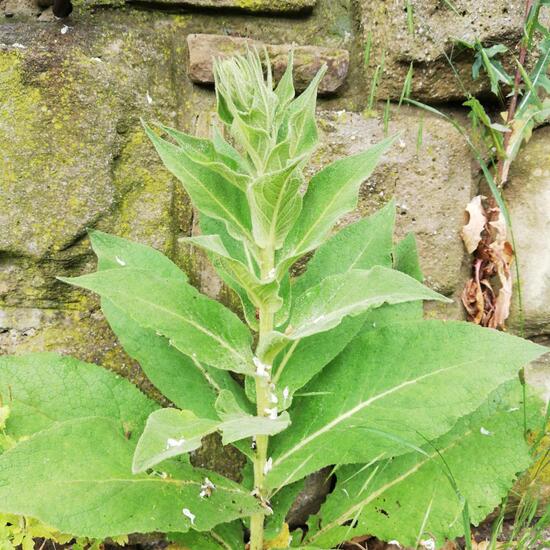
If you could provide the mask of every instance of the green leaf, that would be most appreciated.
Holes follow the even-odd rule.
[[[344,317],[357,315],[367,310],[379,307],[385,303],[390,304],[421,300],[436,300],[446,302],[450,300],[420,284],[414,279],[398,271],[376,266],[368,270],[353,269],[347,272],[327,277],[317,285],[296,298],[294,306],[285,335],[288,339],[297,340],[317,333],[326,331],[338,325]]]
[[[105,297],[102,301],[102,311],[126,352],[137,361],[151,382],[169,399],[179,407],[191,410],[200,417],[217,419],[214,403],[221,389],[228,389],[238,396],[241,404],[246,403],[246,399],[242,390],[229,373],[210,367],[188,357],[171,346],[167,338],[157,334],[154,330],[143,328]],[[98,266],[100,270],[105,269],[131,267],[142,267],[163,276],[186,281],[186,275],[167,258],[155,249],[98,231],[93,231],[90,235],[93,248],[98,257]]]
[[[286,130],[289,141],[288,158],[294,159],[312,152],[318,141],[318,136],[315,113],[317,92],[319,84],[326,72],[327,67],[323,64],[304,92],[290,103],[286,111],[286,118],[283,126]],[[278,138],[282,138],[281,134]]]
[[[217,430],[219,422],[213,420],[198,418],[192,411],[166,408],[155,411],[150,415],[136,448],[132,465],[132,471],[137,474],[152,468],[169,458],[188,453],[199,448],[203,437]]]
[[[382,156],[393,144],[395,136],[382,141],[366,151],[334,162],[316,174],[311,180],[304,198],[302,212],[300,217],[290,232],[283,252],[279,270],[284,271],[298,258],[309,251],[317,247],[326,239],[326,235],[335,223],[345,214],[355,208],[360,185],[371,175]]]
[[[302,198],[299,190],[303,179],[298,166],[302,161],[304,157],[298,157],[286,165],[283,169],[263,175],[254,181],[251,187],[249,195],[252,203],[252,216],[253,232],[256,243],[262,248],[269,248],[280,249],[286,236],[296,221],[300,213],[302,204]]]
[[[265,538],[270,539],[275,538],[280,532],[283,527],[286,517],[292,506],[295,502],[299,494],[303,491],[305,484],[304,479],[290,485],[285,486],[270,499],[270,505],[273,510],[273,514],[265,517]]]
[[[197,209],[209,216],[220,220],[225,223],[230,234],[236,239],[252,242],[250,214],[245,193],[234,186],[224,177],[217,172],[193,159],[187,151],[161,138],[146,125],[145,130],[168,170],[174,174],[181,182]]]
[[[461,497],[467,502],[472,523],[476,525],[487,517],[508,493],[518,473],[523,471],[533,462],[523,436],[523,413],[519,383],[514,382],[514,393],[502,396],[500,390],[471,415],[461,419],[451,431],[432,444],[392,460],[382,461],[368,467],[352,465],[337,471],[337,489],[330,495],[320,511],[321,522],[311,521],[307,541],[329,546],[365,533],[371,534],[385,540],[396,539],[404,546],[416,546],[419,539],[435,539],[435,547],[441,547],[446,540],[452,540],[463,535],[463,524],[459,520],[464,503]],[[351,519],[354,526],[343,526],[344,522]]]
[[[242,160],[236,151],[227,144],[219,134],[215,143],[208,139],[201,139],[162,125],[157,125],[166,133],[188,154],[193,161],[215,172],[242,191],[246,191],[251,179],[244,168]],[[215,146],[222,147],[222,152]]]
[[[226,391],[221,393],[216,404],[217,409],[222,422],[219,427],[222,434],[222,440],[223,444],[228,444],[248,437],[252,437],[256,435],[267,435],[272,436],[286,429],[290,424],[290,418],[288,413],[284,412],[275,418],[253,416],[245,413],[238,405],[233,395]]]
[[[295,98],[295,91],[293,81],[293,76],[294,54],[293,50],[290,50],[288,57],[287,65],[286,69],[275,90],[275,94],[278,100],[277,111],[280,114],[284,114],[288,105]]]
[[[509,335],[461,322],[420,321],[391,325],[365,332],[353,342],[304,389],[307,397],[295,397],[290,413],[293,420],[293,429],[273,437],[271,450],[274,467],[267,477],[268,487],[273,488],[290,483],[326,465],[365,462],[384,456],[404,454],[408,450],[401,441],[416,445],[436,438],[450,430],[458,418],[477,409],[489,393],[505,382],[514,378],[522,366],[546,352],[545,348]],[[369,445],[356,445],[360,438],[367,438]]]
[[[199,247],[214,255],[212,259],[214,264],[219,263],[221,268],[240,288],[244,289],[251,303],[257,308],[267,306],[271,312],[276,312],[282,305],[282,300],[278,295],[279,287],[279,283],[273,278],[267,281],[260,280],[249,268],[238,260],[233,258],[225,247],[224,243],[219,235],[203,235],[199,236],[187,238],[182,241]]]
[[[254,372],[250,347],[251,340],[249,331],[235,315],[222,305],[201,294],[189,284],[156,276],[149,271],[131,268],[107,270],[74,278],[60,278],[60,280],[91,290],[110,301],[144,328],[153,330],[157,333],[169,339],[170,343],[180,351],[191,357],[216,368],[250,374]]]
[[[351,269],[368,269],[377,265],[391,267],[392,238],[395,218],[395,206],[393,200],[373,215],[350,225],[341,230],[317,249],[313,258],[308,262],[306,272],[293,283],[293,292],[295,296],[318,284],[328,276],[347,272]],[[283,408],[290,406],[294,392],[304,386],[307,382],[344,349],[357,333],[366,319],[364,315],[344,319],[341,324],[329,331],[304,338],[296,342],[277,358],[274,370],[279,402]]]
[[[102,310],[112,329],[117,336],[126,353],[138,362],[147,377],[159,391],[178,407],[191,410],[199,417],[217,419],[214,404],[220,391],[227,389],[239,398],[241,405],[246,407],[246,398],[241,387],[231,376],[229,372],[211,367],[183,354],[170,344],[168,339],[157,334],[154,330],[143,328],[129,316],[107,299],[102,299]]]
[[[169,533],[167,536],[168,540],[177,543],[179,547],[183,546],[184,550],[237,550],[244,546],[244,536],[243,525],[239,520],[233,522],[219,525],[209,532],[204,532],[190,531],[186,533]]]
[[[425,279],[424,278],[419,261],[416,239],[413,233],[408,233],[404,238],[395,245],[393,253],[393,268],[406,274],[421,282]]]
[[[305,290],[316,285],[329,276],[347,272],[353,269],[367,270],[375,266],[392,267],[392,243],[395,220],[395,204],[393,200],[374,214],[359,221],[349,225],[339,231],[317,249],[312,259],[308,262],[306,272],[294,282],[293,288],[295,297],[302,294]]]
[[[182,464],[179,471],[186,476],[182,479],[158,475],[131,475],[131,465],[135,445],[125,437],[118,422],[105,418],[85,418],[58,424],[23,441],[0,456],[0,512],[15,513],[34,517],[63,532],[99,539],[132,533],[186,531],[190,529],[209,530],[219,523],[229,522],[242,516],[262,511],[255,498],[236,484],[218,475]],[[206,475],[216,487],[209,499],[200,497]]]
[[[10,415],[7,422],[7,432],[17,438],[28,436],[67,420],[90,417],[99,417],[111,419],[117,423],[119,430],[136,441],[149,414],[157,408],[156,404],[145,396],[132,384],[124,378],[96,365],[83,362],[68,356],[62,356],[52,353],[38,353],[22,356],[0,356],[0,396],[2,401],[10,406]]]
[[[97,230],[90,230],[89,235],[92,247],[98,258],[98,270],[113,269],[118,269],[126,267],[149,270],[154,272],[159,276],[187,282],[187,275],[162,253],[151,247]]]
[[[287,412],[275,419],[254,416],[247,414],[240,408],[231,392],[225,390],[220,393],[216,406],[221,421],[199,418],[190,411],[172,409],[168,408],[155,411],[149,417],[136,449],[132,469],[134,473],[144,472],[169,458],[188,453],[200,447],[202,438],[216,431],[222,431],[222,441],[224,445],[256,435],[274,435],[285,429],[291,423]]]

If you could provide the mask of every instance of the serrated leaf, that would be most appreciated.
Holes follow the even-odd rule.
[[[283,413],[276,419],[253,416],[246,413],[240,408],[231,392],[224,390],[220,394],[215,407],[221,419],[215,420],[200,418],[190,411],[167,408],[155,411],[150,415],[136,448],[132,468],[133,473],[140,473],[154,467],[167,459],[188,453],[199,448],[203,437],[219,430],[222,434],[222,441],[224,445],[256,435],[274,435],[285,429],[290,423],[288,413]]]
[[[212,300],[201,294],[189,284],[160,277],[149,271],[131,268],[102,271],[74,278],[60,278],[60,280],[91,290],[110,301],[144,328],[153,330],[167,338],[174,347],[189,356],[216,368],[250,374],[254,372],[252,365],[252,354],[250,350],[251,337],[247,328],[236,316],[221,304]]]
[[[327,234],[333,225],[345,214],[355,208],[359,189],[364,180],[370,176],[382,156],[391,146],[396,138],[392,137],[382,141],[366,151],[334,162],[320,171],[311,179],[303,201],[302,214],[290,232],[282,254],[278,270],[285,271],[298,258],[304,254],[318,247],[326,238]]]
[[[149,128],[145,126],[146,133],[151,140],[167,169],[175,175],[181,182],[196,208],[207,215],[223,221],[231,235],[239,240],[252,242],[250,214],[245,193],[234,186],[224,177],[210,168],[194,160],[187,151],[161,138]]]
[[[318,333],[326,331],[338,325],[345,316],[353,316],[385,304],[393,304],[421,300],[436,300],[446,302],[450,300],[424,286],[412,278],[398,271],[376,266],[368,270],[353,270],[328,277],[296,298],[294,306],[285,335],[288,339],[297,340]]]
[[[116,420],[121,431],[136,440],[143,427],[148,415],[159,406],[148,398],[127,380],[105,369],[93,364],[83,362],[73,358],[52,353],[38,353],[20,356],[0,356],[0,395],[4,403],[9,404],[11,410],[7,425],[8,434],[17,438],[31,435],[66,420],[90,417],[101,417]]]
[[[475,410],[501,384],[514,378],[521,367],[544,353],[547,349],[518,338],[470,324],[458,322],[420,321],[391,325],[365,332],[353,342],[303,390],[311,394],[306,397],[295,397],[290,413],[293,419],[293,429],[273,437],[271,448],[273,468],[267,477],[267,484],[271,489],[290,483],[326,465],[367,462],[383,455],[398,455],[409,451],[400,441],[417,445],[436,438],[449,431],[458,418]],[[368,445],[357,445],[357,439],[368,438]]]
[[[186,474],[184,479],[155,475],[131,475],[131,464],[135,445],[125,437],[118,422],[104,418],[88,418],[64,422],[36,434],[0,456],[0,511],[32,516],[64,532],[98,539],[132,533],[186,531],[190,529],[209,530],[217,524],[231,521],[244,515],[262,512],[256,500],[236,484],[211,472],[199,470],[182,464],[179,472]],[[200,494],[205,475],[215,484],[216,488],[208,499],[201,499]],[[183,513],[183,508],[192,513],[193,519]],[[71,502],[70,514],[66,509]]]
[[[329,497],[319,513],[320,523],[312,520],[307,541],[329,546],[367,532],[384,540],[397,539],[404,546],[415,546],[419,537],[434,539],[435,547],[441,547],[444,542],[463,535],[463,524],[460,520],[463,504],[460,495],[467,501],[472,523],[476,525],[497,507],[510,488],[518,473],[526,469],[533,462],[523,435],[523,414],[519,382],[514,382],[515,391],[501,397],[501,390],[471,415],[461,419],[450,432],[432,444],[389,461],[381,461],[367,468],[355,465],[342,468],[337,472],[337,488]],[[351,518],[353,527],[342,524]],[[448,476],[453,477],[454,488]],[[424,532],[419,532],[424,522]]]
[[[271,312],[276,312],[282,306],[282,301],[278,294],[279,288],[279,283],[273,278],[268,281],[262,281],[245,265],[231,256],[219,235],[203,235],[199,236],[187,238],[182,241],[199,247],[208,252],[214,255],[213,263],[219,262],[221,268],[238,286],[246,291],[248,297],[253,305],[257,308],[267,306]]]

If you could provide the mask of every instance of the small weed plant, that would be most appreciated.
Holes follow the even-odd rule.
[[[302,94],[295,98],[291,58],[283,78],[274,87],[268,61],[266,76],[258,53],[252,52],[215,63],[217,111],[230,139],[215,131],[211,139],[200,139],[163,126],[145,129],[167,168],[180,180],[200,215],[201,234],[186,241],[206,251],[220,276],[242,301],[243,319],[195,289],[181,270],[157,250],[97,231],[89,233],[99,264],[96,272],[63,281],[99,294],[103,312],[126,351],[174,406],[163,409],[126,380],[95,365],[50,353],[0,358],[0,385],[5,451],[0,456],[0,512],[35,518],[57,531],[95,540],[135,533],[162,532],[185,547],[199,550],[285,548],[329,549],[366,532],[407,545],[438,546],[467,530],[463,517],[477,523],[497,506],[516,478],[533,461],[523,435],[524,404],[517,372],[546,349],[507,334],[465,323],[422,319],[422,300],[450,301],[422,285],[413,236],[393,244],[394,204],[390,203],[377,213],[335,232],[339,220],[356,207],[359,188],[395,140],[388,138],[368,150],[328,165],[312,177],[304,193],[304,170],[318,142],[315,108],[320,72]],[[206,435],[219,431],[224,444],[236,446],[248,460],[240,485],[211,471],[193,467],[188,458]],[[284,519],[309,474],[332,465],[335,488],[304,529],[290,533]],[[291,280],[290,267],[313,251],[305,273]],[[533,395],[527,407],[529,423],[540,420],[540,403]]]

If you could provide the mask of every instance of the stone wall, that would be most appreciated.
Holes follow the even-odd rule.
[[[319,103],[322,144],[315,157],[313,170],[332,160],[361,150],[384,136],[383,101],[393,100],[388,132],[401,132],[399,142],[362,188],[359,207],[350,219],[372,212],[394,195],[398,205],[398,235],[414,230],[418,237],[423,269],[430,286],[456,299],[468,275],[468,264],[459,235],[466,203],[478,192],[480,179],[465,142],[447,122],[423,110],[396,105],[411,62],[414,67],[412,95],[460,118],[466,115],[458,106],[464,95],[445,58],[453,57],[459,74],[480,97],[487,97],[487,81],[470,82],[471,55],[455,53],[454,40],[475,38],[514,45],[521,34],[522,0],[453,0],[458,13],[436,0],[415,0],[415,33],[409,32],[405,7],[392,0],[161,0],[154,1],[78,0],[69,19],[55,20],[49,0],[0,0],[0,353],[21,353],[31,350],[56,350],[113,368],[148,387],[137,366],[124,355],[104,321],[94,296],[56,281],[56,277],[91,271],[95,264],[85,232],[91,226],[155,246],[175,260],[202,290],[233,305],[237,302],[215,278],[202,257],[190,254],[179,241],[194,232],[193,211],[179,186],[162,167],[141,128],[139,119],[157,120],[190,132],[204,132],[211,122],[214,99],[211,87],[210,55],[226,55],[243,47],[244,38],[268,45],[277,63],[276,72],[283,69],[288,45],[295,43],[298,85],[306,83],[323,58],[330,67]],[[515,227],[528,335],[546,343],[550,338],[550,131],[539,128],[513,168],[507,195]],[[367,112],[371,82],[379,66],[378,109]],[[457,299],[452,307],[427,311],[428,315],[463,318],[462,309]],[[550,392],[549,364],[542,364],[532,376]],[[369,60],[364,59],[365,45],[370,44]],[[511,327],[519,327],[517,309]]]

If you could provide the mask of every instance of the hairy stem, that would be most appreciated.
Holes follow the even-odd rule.
[[[254,464],[254,483],[258,498],[264,503],[267,499],[264,482],[266,471],[268,444],[268,436],[260,435],[255,437],[256,445]],[[273,407],[270,401],[271,370],[272,365],[268,363],[265,367],[266,376],[256,376],[255,383],[258,416],[269,416],[267,410]],[[250,544],[250,550],[263,550],[264,542],[264,514],[256,514],[251,517],[250,527],[251,531]],[[274,314],[267,308],[259,308],[259,349],[267,336],[273,330]],[[260,266],[262,279],[267,279],[274,266],[274,250],[267,249],[262,251]],[[264,357],[259,357],[260,361],[264,362]]]

